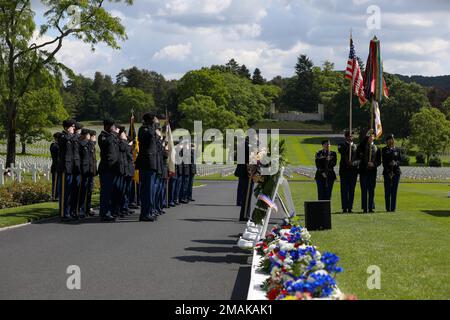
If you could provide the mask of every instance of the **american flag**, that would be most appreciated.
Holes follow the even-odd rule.
[[[355,53],[354,43],[351,37],[350,42],[350,53],[347,67],[345,77],[346,78],[352,81],[353,86],[353,90],[358,97],[360,102],[361,106],[365,104],[367,101],[364,90],[364,82],[361,71],[359,63]]]

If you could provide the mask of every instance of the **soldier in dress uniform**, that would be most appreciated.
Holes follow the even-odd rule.
[[[156,123],[155,126],[156,137],[157,151],[157,172],[155,182],[155,192],[154,197],[156,214],[159,216],[165,213],[163,209],[162,196],[163,198],[163,185],[164,181],[163,177],[164,173],[164,152],[163,139],[161,131],[161,127],[159,123]]]
[[[97,164],[96,148],[97,142],[97,134],[95,130],[90,130],[90,137],[91,137],[89,145],[92,159],[91,160],[91,164],[93,164],[93,170],[94,174],[92,176],[88,177],[88,188],[86,198],[86,209],[85,207],[86,213],[90,216],[94,216],[95,214],[94,210],[92,208],[92,196],[94,189],[94,185],[95,181],[94,178],[98,175]]]
[[[381,164],[381,153],[374,143],[375,138],[372,130],[370,130],[359,146],[357,150],[359,165],[360,182],[362,195],[362,207],[363,213],[373,213],[375,209],[375,203],[374,201],[377,175],[377,169]]]
[[[73,137],[73,162],[74,164],[73,175],[72,200],[71,207],[72,213],[71,211],[72,218],[77,219],[78,217],[78,206],[79,194],[81,186],[81,176],[79,142],[82,130],[84,126],[79,122],[75,122],[75,131]]]
[[[355,190],[357,182],[358,173],[358,169],[357,152],[356,154],[357,146],[353,142],[353,134],[349,131],[345,131],[345,142],[338,145],[338,151],[341,155],[339,172],[340,177],[341,193],[341,201],[342,205],[343,213],[352,213],[353,207]]]
[[[95,153],[95,146],[93,149],[93,145],[91,141],[91,130],[86,129],[82,129],[79,141],[80,163],[80,187],[78,195],[78,202],[77,213],[80,218],[84,218],[90,214],[90,206],[89,199],[88,195],[90,191],[91,185],[90,185],[93,178],[96,173],[96,163],[94,162],[95,158],[93,154]]]
[[[73,186],[74,158],[74,149],[73,145],[75,128],[75,121],[70,119],[63,122],[63,126],[64,130],[59,137],[58,143],[59,149],[58,168],[59,206],[61,221],[66,222],[71,221],[72,206]]]
[[[52,159],[51,171],[52,181],[52,200],[54,201],[58,200],[58,168],[59,148],[58,141],[62,133],[58,132],[53,135],[54,141],[51,145],[50,147],[50,151]]]
[[[243,143],[244,143],[244,146],[238,144],[238,148],[243,148],[245,153],[245,163],[238,163],[234,175],[239,179],[238,183],[236,204],[241,207],[239,221],[247,221],[250,217],[250,213],[252,196],[254,187],[254,182],[251,177],[249,170],[250,158],[250,151],[251,147],[250,142],[250,138],[247,136]],[[237,159],[237,155],[236,153],[236,161]]]
[[[114,121],[110,119],[104,120],[104,128],[99,137],[98,142],[100,149],[100,154],[101,158],[98,170],[100,177],[100,216],[102,221],[115,221],[115,217],[113,215],[116,211],[120,197],[119,192],[120,162],[119,164],[119,142],[118,131]]]
[[[195,158],[195,144],[191,144],[190,153],[191,151],[191,163],[189,166],[189,175],[187,187],[186,196],[186,200],[189,202],[195,202],[195,199],[193,199],[193,187],[195,176],[197,173]]]
[[[401,154],[399,149],[395,145],[395,139],[393,134],[387,136],[386,141],[387,146],[382,149],[382,154],[383,172],[384,182],[385,196],[386,212],[396,212],[396,207],[398,186],[400,181],[401,171],[400,167],[401,159]]]
[[[119,148],[120,176],[119,180],[120,200],[119,211],[117,214],[122,217],[128,215],[135,213],[129,208],[130,200],[130,191],[132,179],[134,175],[133,159],[131,145],[126,134],[125,126],[119,126]]]
[[[315,179],[317,184],[318,196],[318,200],[331,200],[332,192],[334,183],[336,179],[336,174],[334,168],[337,163],[337,157],[336,153],[330,150],[331,143],[330,140],[326,140],[322,141],[322,149],[316,154],[315,161],[317,170],[316,172]]]
[[[141,205],[141,211],[140,220],[145,222],[154,221],[157,219],[155,206],[154,205],[154,192],[155,194],[154,186],[158,167],[157,160],[157,154],[156,131],[153,125],[159,121],[155,115],[147,113],[143,117],[143,126],[139,129],[138,136],[140,151],[136,160],[136,169],[139,170]]]

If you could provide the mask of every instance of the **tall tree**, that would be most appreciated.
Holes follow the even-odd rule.
[[[296,72],[296,86],[297,109],[304,112],[313,112],[317,111],[317,106],[319,102],[319,94],[314,86],[314,74],[313,69],[314,63],[305,55],[300,55],[295,68]]]
[[[18,116],[20,99],[29,91],[31,80],[40,70],[45,68],[52,71],[62,68],[55,57],[62,47],[65,39],[74,36],[86,43],[90,44],[93,50],[97,43],[103,43],[115,49],[119,48],[118,41],[126,39],[125,29],[118,18],[112,16],[103,6],[105,0],[87,0],[83,1],[73,0],[40,0],[41,4],[46,10],[44,16],[45,22],[40,27],[39,36],[45,35],[51,39],[40,43],[34,43],[32,39],[36,26],[34,19],[35,13],[31,6],[31,0],[13,0],[9,1],[0,1],[0,63],[2,71],[0,77],[6,78],[0,81],[6,83],[7,93],[5,100],[7,115],[7,153],[6,166],[15,163],[16,151],[17,116]],[[133,0],[122,0],[128,4],[132,4]],[[69,22],[64,24],[65,19],[69,17]],[[121,2],[121,0],[114,0],[114,2]]]
[[[254,71],[252,78],[252,80],[253,84],[260,85],[265,84],[266,80],[263,77],[260,69],[258,68],[257,67]]]
[[[238,73],[240,76],[250,80],[251,78],[250,70],[244,65],[243,65],[239,68],[239,72]]]

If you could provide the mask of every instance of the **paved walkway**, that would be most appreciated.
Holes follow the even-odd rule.
[[[0,299],[193,299],[245,299],[249,278],[249,254],[236,247],[237,238],[245,226],[237,221],[239,209],[234,206],[236,182],[210,182],[207,187],[198,188],[194,192],[195,202],[171,209],[155,223],[138,223],[138,214],[115,223],[99,223],[98,218],[92,218],[80,224],[62,224],[52,221],[0,232]],[[69,275],[65,272],[69,265],[78,265],[81,270],[81,290],[69,291],[65,285]]]

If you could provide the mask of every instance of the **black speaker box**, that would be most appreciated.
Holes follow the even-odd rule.
[[[305,204],[305,221],[306,227],[309,231],[326,230],[331,230],[331,201],[306,201]]]

